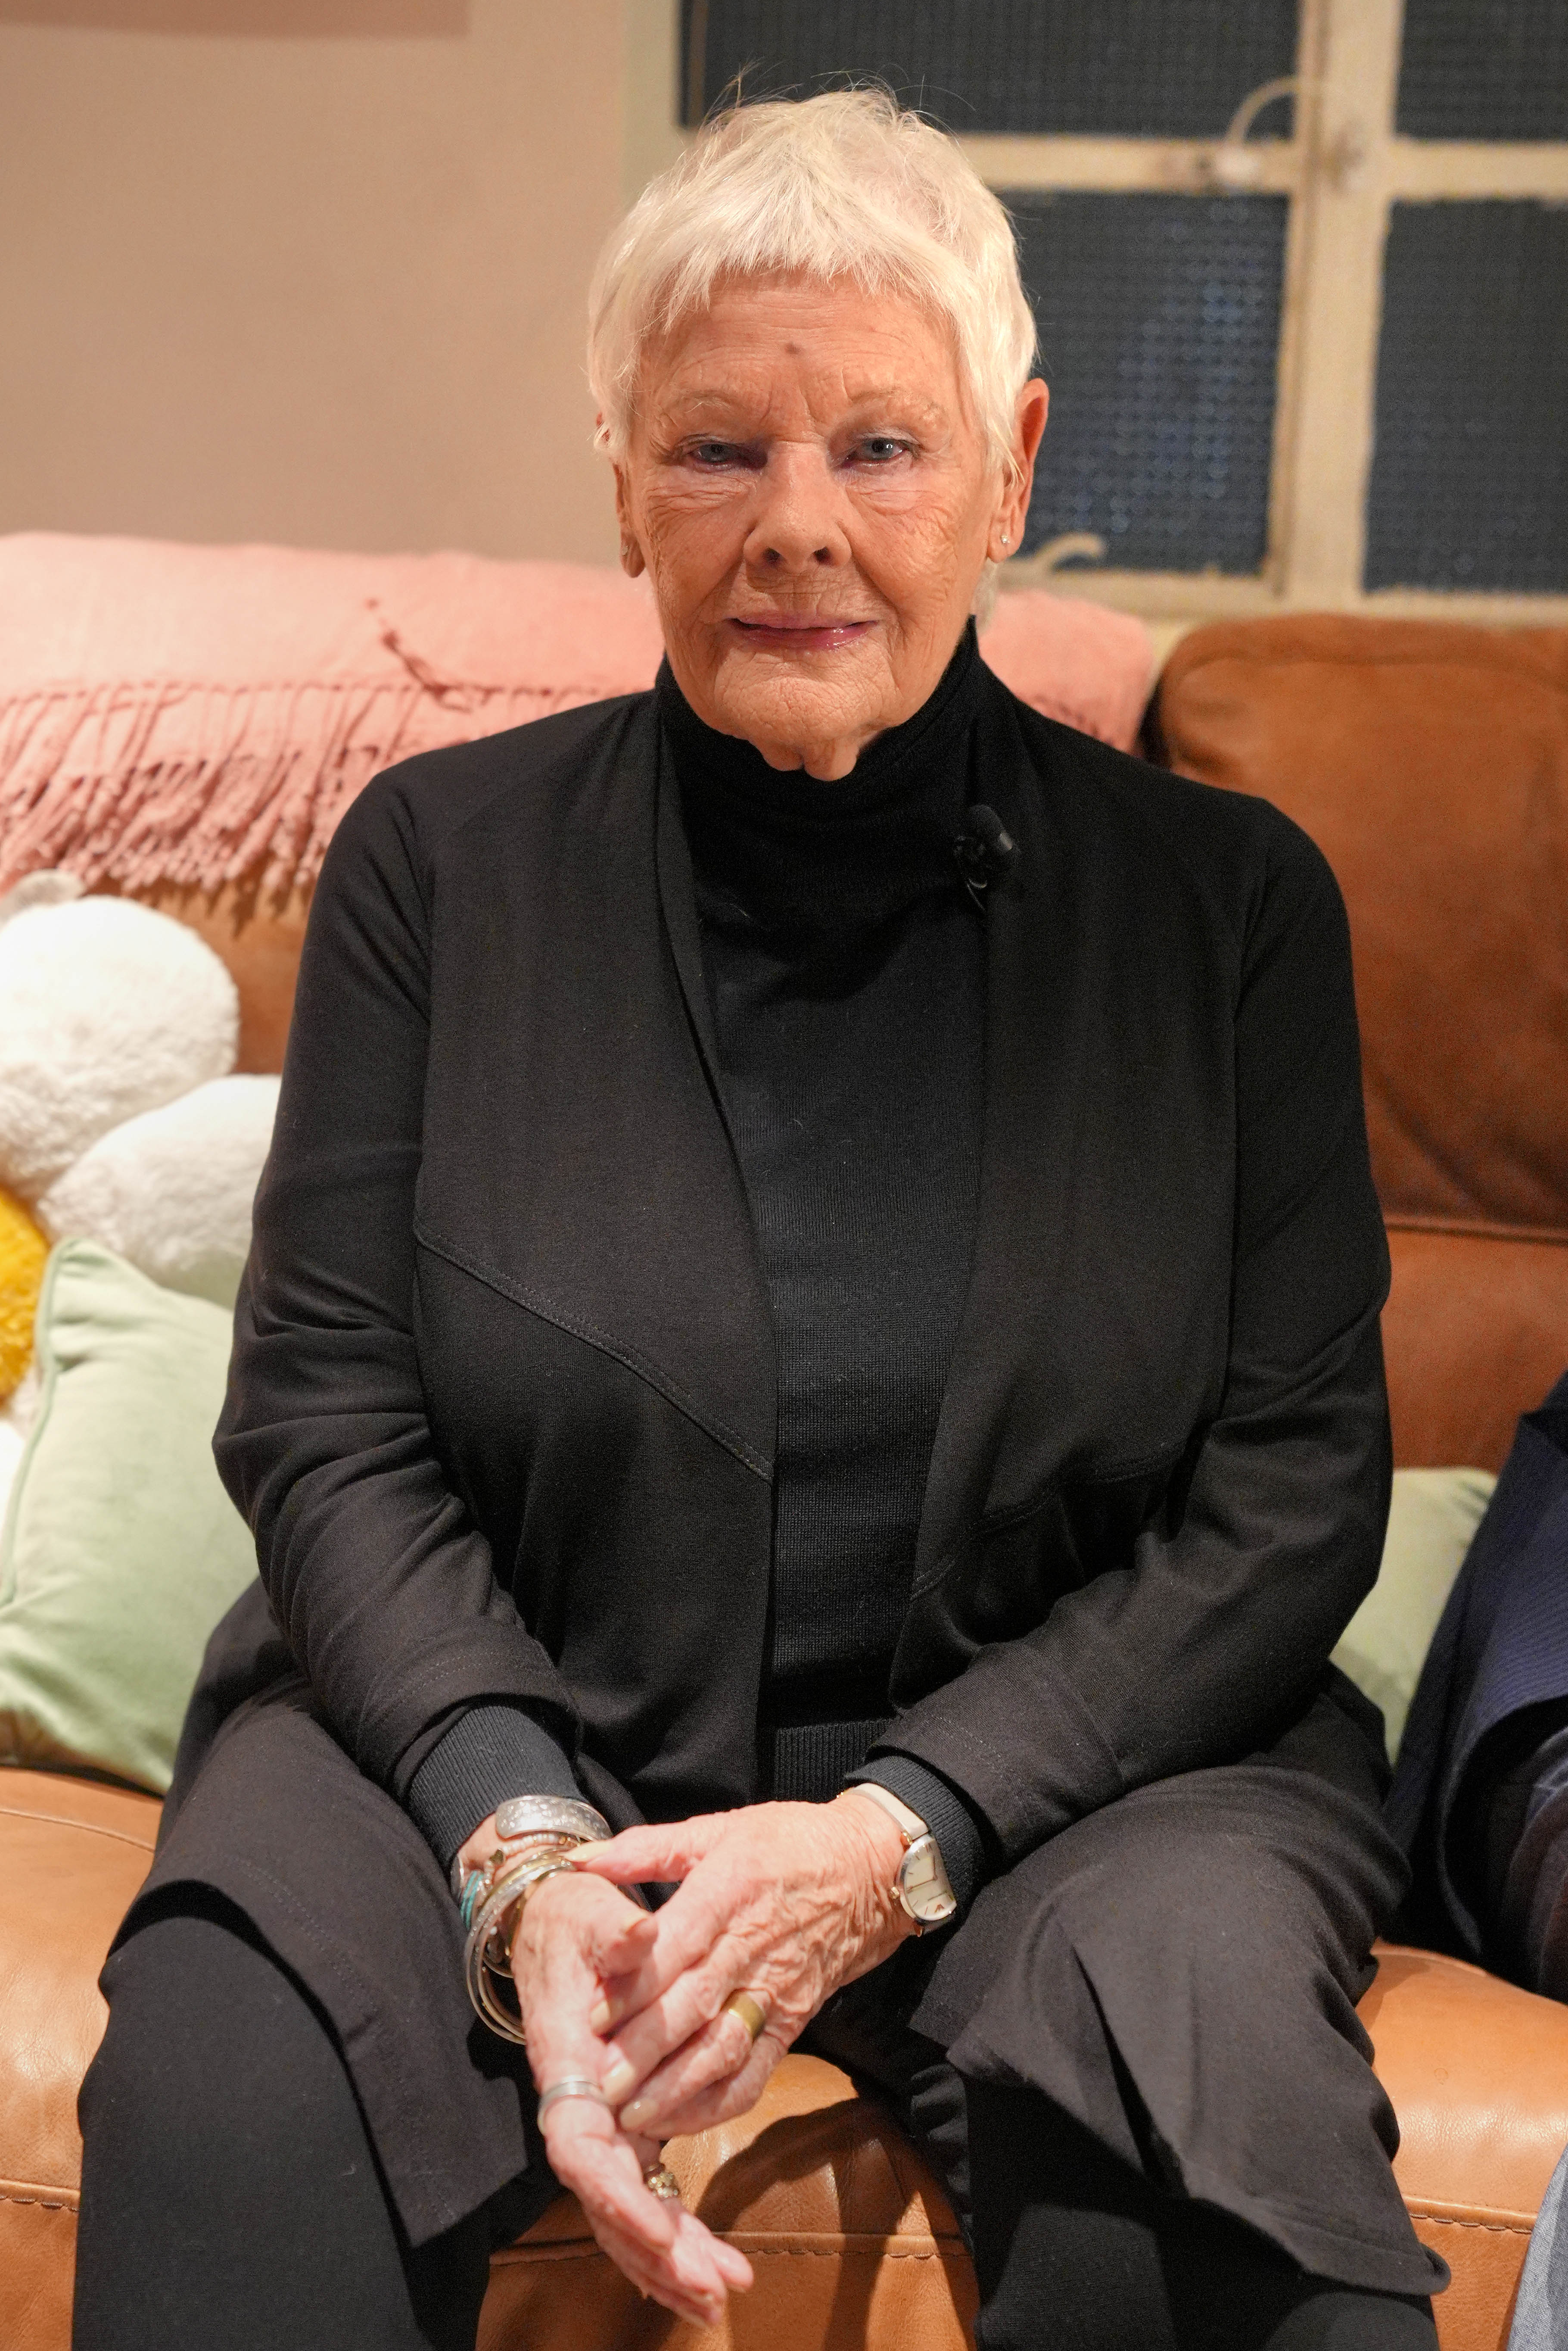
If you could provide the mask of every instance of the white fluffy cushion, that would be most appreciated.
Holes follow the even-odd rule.
[[[250,1241],[253,1198],[271,1138],[280,1083],[276,1077],[231,1076],[207,1082],[165,1106],[128,1121],[103,1136],[37,1201],[37,1217],[52,1239],[88,1238],[99,1242],[163,1286],[232,1305]]]
[[[84,896],[74,903],[29,905],[0,923],[0,1182],[31,1203],[102,1135],[120,1123],[164,1104],[232,1069],[238,1040],[238,1000],[234,983],[218,956],[187,926],[128,900]]]

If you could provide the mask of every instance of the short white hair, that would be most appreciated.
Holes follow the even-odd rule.
[[[1013,232],[1007,213],[948,135],[875,87],[733,107],[705,122],[680,160],[649,184],[602,252],[589,293],[588,375],[601,413],[597,439],[618,462],[628,445],[644,346],[691,312],[706,307],[719,280],[799,274],[826,283],[847,279],[873,293],[901,292],[950,325],[963,380],[992,461],[1006,479],[1013,479],[1016,403],[1036,350],[1036,326],[1021,282]]]

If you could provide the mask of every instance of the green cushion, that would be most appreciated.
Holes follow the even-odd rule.
[[[1388,1526],[1378,1581],[1347,1626],[1333,1659],[1383,1711],[1390,1760],[1396,1759],[1418,1677],[1436,1626],[1497,1481],[1490,1471],[1463,1468],[1396,1471]]]
[[[36,1355],[43,1383],[37,1414],[16,1470],[0,1538],[0,1763],[86,1765],[161,1792],[167,1788],[184,1709],[210,1631],[256,1571],[252,1536],[218,1481],[210,1440],[223,1399],[232,1317],[209,1301],[163,1290],[95,1242],[72,1239],[52,1252],[37,1311]]]

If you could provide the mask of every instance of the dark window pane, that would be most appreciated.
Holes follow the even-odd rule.
[[[1561,592],[1568,584],[1568,210],[1517,200],[1396,204],[1386,257],[1374,457],[1367,512],[1366,585]]]
[[[1293,71],[1297,0],[682,0],[684,121],[694,122],[742,71],[749,95],[810,94],[826,80],[875,77],[959,131],[1092,133],[1204,138],[1222,131],[1243,98],[1264,82]],[[1266,130],[1288,131],[1288,110],[1282,104],[1267,117]]]
[[[1106,541],[1108,564],[1118,569],[1256,573],[1265,555],[1287,200],[1271,195],[1221,198],[1072,193],[1006,194],[1019,231],[1023,275],[1040,328],[1042,369],[1052,387],[1052,407],[1026,528],[1025,549],[1066,532],[1095,531]]]
[[[1568,140],[1568,6],[1563,0],[1407,0],[1397,119],[1397,131],[1408,137],[1448,140],[1552,141]]]

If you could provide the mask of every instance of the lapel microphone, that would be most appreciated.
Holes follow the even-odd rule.
[[[973,805],[967,810],[963,827],[953,841],[953,853],[962,880],[976,905],[984,909],[984,893],[991,882],[1005,880],[1016,867],[1022,852],[994,810],[984,803]]]

